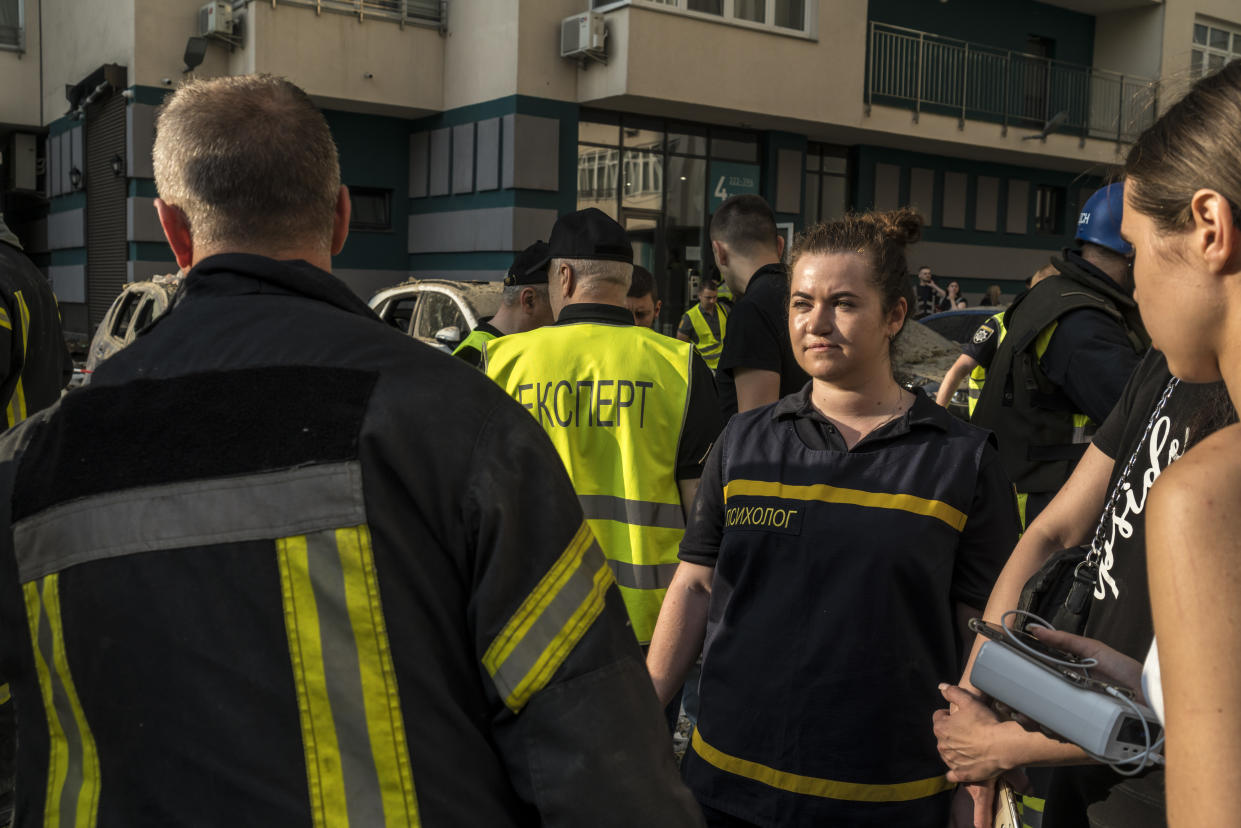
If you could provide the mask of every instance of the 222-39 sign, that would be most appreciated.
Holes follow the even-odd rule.
[[[713,212],[729,197],[740,194],[759,194],[759,173],[760,169],[758,165],[731,162],[713,161],[710,166],[710,176],[711,188],[709,200],[709,211]]]

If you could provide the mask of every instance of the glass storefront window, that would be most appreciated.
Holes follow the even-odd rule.
[[[707,145],[706,130],[688,125],[673,125],[669,131],[667,141],[667,152],[701,156],[707,155]]]
[[[758,158],[758,143],[756,137],[749,135],[719,131],[713,131],[711,136],[710,153],[712,158],[752,163],[756,163]]]
[[[620,171],[620,149],[579,145],[577,208],[584,209],[594,206],[615,219],[617,215],[617,189]]]
[[[623,179],[623,195],[622,206],[629,209],[660,211],[663,206],[663,158],[662,154],[626,150],[624,154]]]
[[[579,141],[582,142],[615,145],[619,143],[619,126],[617,122],[612,123],[581,120],[579,124]]]
[[[653,151],[663,151],[664,134],[662,128],[656,125],[626,118],[622,131],[624,147],[639,149],[645,149]]]
[[[705,186],[707,174],[707,159],[670,156],[667,160],[668,179],[667,184],[667,218],[670,225],[682,227],[703,227],[705,217]]]

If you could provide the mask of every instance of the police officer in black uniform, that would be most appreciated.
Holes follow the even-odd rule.
[[[505,277],[500,308],[493,317],[483,320],[454,351],[453,355],[476,367],[480,365],[482,348],[485,342],[510,334],[530,330],[550,323],[553,319],[547,293],[547,270],[548,244],[540,240],[527,247],[516,256]]]
[[[1079,217],[1077,238],[1083,245],[1051,261],[1058,271],[1017,298],[1003,316],[1005,334],[993,358],[972,421],[996,433],[1006,472],[1017,487],[1023,509],[1023,521],[1027,526],[1063,484],[1082,455],[1096,426],[1107,418],[1149,342],[1132,296],[1131,247],[1120,235],[1124,184],[1114,183],[1090,196]]]

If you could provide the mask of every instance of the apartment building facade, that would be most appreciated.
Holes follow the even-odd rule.
[[[1190,78],[1241,54],[1241,15],[1233,0],[746,0],[244,0],[207,4],[230,24],[206,21],[201,0],[0,0],[0,150],[5,209],[54,283],[71,330],[90,331],[123,283],[175,268],[155,218],[150,149],[157,104],[181,79],[261,71],[284,75],[305,88],[322,105],[340,148],[342,173],[354,196],[354,229],[333,269],[362,295],[411,275],[499,279],[517,249],[547,235],[557,215],[586,205],[602,208],[629,229],[639,260],[659,276],[670,323],[711,261],[706,229],[711,213],[728,194],[757,191],[771,201],[786,234],[848,210],[914,204],[928,221],[913,257],[976,295],[993,282],[1010,290],[1071,240],[1077,207],[1123,158],[1125,145]],[[590,8],[607,28],[602,52],[562,58],[562,22]]]

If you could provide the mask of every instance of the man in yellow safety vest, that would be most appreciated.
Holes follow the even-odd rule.
[[[638,642],[648,644],[667,587],[677,567],[677,549],[684,532],[684,513],[693,501],[704,457],[721,429],[717,395],[708,367],[689,345],[636,324],[625,302],[633,270],[631,245],[621,226],[593,207],[559,218],[550,236],[549,297],[557,321],[551,326],[486,342],[482,368],[539,421],[565,463],[584,512],[620,586]]]
[[[726,331],[727,313],[723,306],[718,303],[718,283],[712,280],[705,280],[699,288],[698,303],[683,314],[677,333],[677,338],[694,344],[695,348],[713,371],[717,368],[722,351]]]

